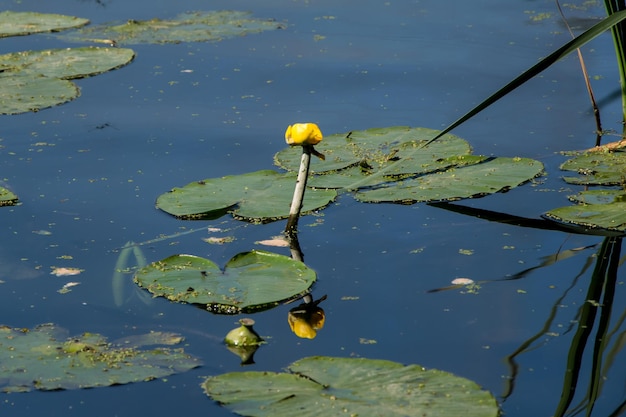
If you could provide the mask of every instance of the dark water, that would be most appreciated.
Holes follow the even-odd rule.
[[[283,131],[293,121],[315,121],[326,134],[383,126],[408,125],[440,129],[568,39],[551,1],[341,1],[126,1],[0,1],[4,9],[63,13],[86,17],[97,23],[172,16],[188,10],[236,9],[287,22],[287,29],[220,42],[136,47],[136,61],[124,68],[78,82],[83,95],[73,102],[36,113],[3,117],[0,134],[1,178],[20,196],[21,206],[1,209],[0,323],[25,328],[52,321],[74,333],[99,332],[110,338],[156,330],[178,331],[186,337],[186,351],[201,358],[205,366],[164,380],[109,388],[49,393],[7,394],[0,396],[2,416],[103,416],[166,415],[190,412],[215,416],[231,416],[205,396],[198,386],[205,376],[241,369],[237,358],[223,348],[219,342],[239,317],[213,315],[195,308],[155,299],[149,306],[134,298],[120,308],[113,301],[111,281],[119,250],[127,241],[148,242],[141,247],[150,262],[177,253],[193,253],[223,264],[235,254],[258,247],[254,242],[279,234],[285,224],[247,225],[225,218],[210,222],[183,222],[155,210],[155,197],[168,190],[200,179],[271,168],[273,154],[284,147]],[[315,340],[299,340],[287,326],[288,305],[254,315],[257,330],[270,341],[256,355],[253,370],[279,370],[298,359],[311,355],[356,356],[385,359],[442,369],[473,380],[497,396],[507,416],[552,416],[560,397],[575,324],[591,278],[584,265],[599,247],[583,250],[574,257],[534,271],[521,279],[483,284],[476,295],[457,290],[427,293],[429,289],[447,286],[456,277],[495,281],[541,264],[542,258],[560,251],[601,243],[601,238],[496,224],[429,206],[363,205],[343,195],[335,206],[301,220],[300,240],[307,264],[319,273],[314,295],[325,295],[326,325]],[[535,218],[548,209],[567,204],[566,195],[578,190],[561,182],[558,166],[565,158],[557,152],[593,146],[595,126],[577,61],[571,56],[454,132],[471,142],[476,153],[538,158],[549,172],[539,183],[461,204]],[[607,128],[619,129],[620,113],[611,37],[603,35],[584,51]],[[594,415],[609,416],[624,400],[625,355],[618,349],[609,361]],[[1,39],[3,52],[71,46],[52,36]],[[512,374],[505,358],[542,330],[554,307],[557,313],[546,331],[518,358],[513,391],[504,399]],[[621,271],[613,313],[611,347],[624,331],[624,275]],[[207,227],[221,227],[237,240],[226,245],[207,245]],[[85,269],[80,276],[59,278],[49,274],[53,266]],[[592,369],[582,368],[575,405],[583,401]],[[583,18],[603,16],[602,8],[566,12]],[[56,292],[68,281],[81,281],[68,295]],[[541,13],[553,13],[546,20],[532,20]],[[128,276],[128,295],[134,290]]]

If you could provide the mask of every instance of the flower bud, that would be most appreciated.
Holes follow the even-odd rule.
[[[315,123],[298,123],[288,126],[285,136],[286,143],[292,146],[299,145],[301,146],[306,145],[315,145],[322,141],[323,137],[322,133],[319,128]]]

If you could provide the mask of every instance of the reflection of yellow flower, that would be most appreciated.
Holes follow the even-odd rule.
[[[323,137],[322,133],[319,128],[315,123],[297,123],[287,127],[285,135],[285,139],[288,145],[315,145],[322,141]]]

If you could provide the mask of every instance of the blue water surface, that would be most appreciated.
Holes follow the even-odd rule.
[[[242,370],[239,360],[220,343],[240,317],[214,315],[200,309],[155,298],[149,305],[133,294],[135,287],[129,274],[124,306],[115,305],[111,281],[120,249],[128,241],[138,242],[149,262],[179,253],[195,254],[223,264],[238,253],[261,247],[256,242],[282,233],[284,221],[254,226],[225,217],[212,221],[180,221],[154,208],[159,194],[197,180],[272,168],[272,156],[284,147],[284,129],[293,122],[316,122],[326,135],[376,127],[403,125],[441,129],[569,38],[552,1],[320,0],[213,1],[187,0],[3,0],[1,9],[69,14],[88,18],[94,23],[171,17],[190,10],[250,10],[255,17],[277,19],[286,28],[218,42],[133,46],[137,58],[126,67],[77,82],[82,95],[74,101],[35,113],[2,117],[0,136],[1,181],[20,196],[20,206],[0,208],[0,324],[28,328],[51,321],[75,334],[98,332],[112,339],[156,330],[178,332],[185,337],[185,351],[203,360],[203,367],[161,380],[99,389],[0,395],[1,416],[165,416],[186,413],[216,416],[233,415],[204,395],[199,385],[206,376]],[[325,295],[326,325],[313,340],[299,339],[288,329],[286,305],[253,315],[257,329],[267,340],[246,370],[278,371],[300,358],[315,355],[377,358],[441,369],[472,380],[494,394],[507,417],[552,416],[561,395],[568,353],[601,238],[494,223],[427,205],[366,205],[343,194],[333,206],[300,220],[300,240],[307,265],[318,272],[314,296]],[[536,158],[544,162],[547,174],[536,181],[505,193],[459,204],[533,218],[552,208],[569,204],[565,196],[581,190],[562,181],[557,167],[567,158],[558,152],[592,147],[595,124],[577,58],[572,55],[453,132],[469,141],[479,154]],[[621,129],[619,86],[610,35],[603,35],[583,50],[607,129]],[[605,378],[593,415],[608,416],[624,402],[625,355],[617,347],[603,374]],[[473,293],[460,289],[430,293],[431,289],[449,286],[452,279],[499,280],[541,264],[544,256],[592,245],[566,260],[530,272],[521,279],[486,283]],[[79,46],[50,34],[0,39],[1,52]],[[618,292],[613,306],[612,341],[624,335],[624,272],[619,272]],[[569,6],[568,15],[592,20],[604,16],[603,8]],[[514,374],[504,359],[538,333],[536,342],[516,358],[518,369]],[[592,369],[583,367],[574,406],[583,401]],[[59,277],[49,274],[55,266],[82,268],[79,276]],[[234,236],[232,244],[211,245],[202,240],[211,236]],[[81,282],[65,295],[57,291],[68,281]],[[288,256],[288,249],[271,248]],[[554,319],[543,329],[554,309]]]

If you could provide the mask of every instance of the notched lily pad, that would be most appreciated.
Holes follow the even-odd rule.
[[[0,186],[0,207],[3,206],[11,206],[17,204],[18,200],[18,197],[14,193],[9,190],[5,188]]]
[[[0,13],[0,38],[5,37],[22,35],[26,35],[43,32],[53,32],[83,26],[89,23],[88,19],[56,14],[50,14],[30,12],[23,12],[5,11]]]
[[[177,217],[185,219],[204,218],[223,215],[227,211],[231,212],[235,217],[254,222],[266,222],[288,217],[296,179],[295,174],[283,174],[270,170],[265,170],[246,174],[209,179],[191,183],[181,188],[176,188],[158,197],[156,204],[157,208]],[[307,190],[302,209],[303,214],[325,207],[335,199],[338,194],[333,190]]]
[[[180,14],[175,19],[167,20],[158,18],[142,21],[130,20],[122,24],[91,26],[80,30],[75,34],[69,35],[70,39],[85,41],[96,39],[112,39],[118,44],[136,44],[149,43],[153,44],[210,41],[217,41],[228,38],[283,28],[284,25],[271,20],[253,18],[250,13],[238,11],[200,11],[198,12]]]
[[[40,75],[13,75],[9,73],[0,73],[0,114],[16,114],[39,110],[61,104],[77,98],[80,94],[79,88],[71,81],[54,78],[45,77]]]
[[[543,170],[543,164],[535,160],[524,158],[512,158],[499,157],[487,159],[483,158],[483,162],[465,167],[459,168],[453,168],[441,173],[432,174],[388,184],[378,188],[358,191],[355,196],[359,201],[375,203],[384,202],[409,203],[432,201],[447,201],[479,197],[513,188],[541,174]]]
[[[475,382],[435,369],[428,370],[418,365],[405,366],[396,362],[358,358],[337,358],[320,356],[301,359],[287,367],[288,373],[260,372],[234,372],[208,378],[202,385],[207,395],[233,412],[243,416],[266,417],[293,416],[296,409],[299,415],[310,417],[323,417],[340,415],[366,417],[375,416],[397,417],[426,416],[496,417],[500,414],[495,398],[488,392],[481,389]]]
[[[0,69],[16,74],[23,75],[27,74],[35,77],[44,76],[51,78],[74,79],[95,75],[124,66],[132,61],[134,57],[134,51],[126,48],[83,47],[79,48],[69,48],[18,52],[0,55]]]
[[[201,365],[200,361],[178,349],[162,347],[151,350],[139,350],[137,346],[117,345],[108,342],[104,336],[93,333],[85,333],[79,336],[69,338],[65,330],[52,324],[43,324],[31,330],[0,326],[0,386],[3,392],[22,392],[36,390],[53,390],[90,388],[146,381],[186,371]],[[150,344],[155,342],[155,338],[148,338]],[[164,344],[159,339],[158,344]]]
[[[550,220],[571,225],[575,227],[610,230],[611,231],[626,232],[626,191],[622,190],[594,190],[592,191],[584,191],[575,196],[569,197],[574,201],[580,203],[578,205],[562,207],[551,210],[544,214],[544,217]]]
[[[588,185],[623,185],[626,181],[626,152],[619,151],[617,152],[587,152],[569,160],[562,164],[560,168],[565,171],[572,171],[578,173],[579,177],[564,177],[565,181],[571,184]]]
[[[304,264],[289,257],[265,251],[254,250],[249,252],[241,253],[229,260],[223,271],[212,261],[192,255],[175,255],[153,263],[141,269],[135,274],[134,281],[140,286],[146,289],[155,296],[164,297],[172,301],[200,305],[213,312],[227,314],[246,312],[273,307],[282,301],[296,297],[306,292],[316,280],[316,273]]]

